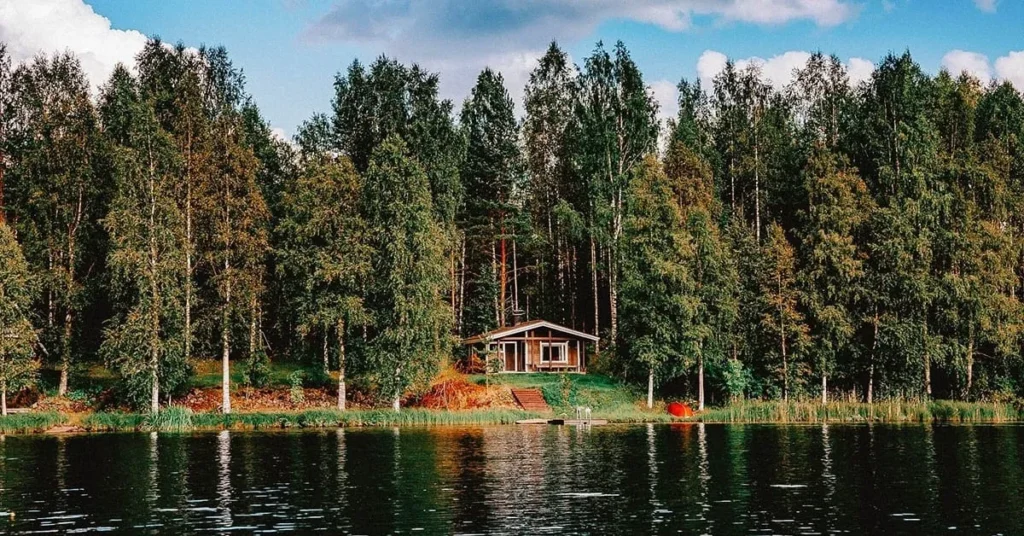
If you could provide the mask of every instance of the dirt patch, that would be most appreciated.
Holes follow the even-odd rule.
[[[292,401],[292,392],[288,389],[242,389],[233,391],[231,395],[232,410],[243,411],[275,411],[298,410],[314,408],[335,407],[337,403],[337,391],[319,388],[304,388],[301,402]],[[184,397],[173,402],[177,405],[182,405],[189,408],[195,412],[205,412],[216,411],[220,409],[222,400],[222,392],[218,387],[209,389],[193,389]]]
[[[444,371],[435,378],[426,393],[411,402],[411,406],[432,409],[458,410],[492,408],[518,408],[508,389],[502,386],[485,386],[468,382],[465,375],[452,368]]]

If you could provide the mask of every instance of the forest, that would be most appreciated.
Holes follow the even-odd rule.
[[[783,89],[772,86],[755,65],[728,64],[708,88],[686,78],[678,84],[678,116],[662,123],[655,98],[624,44],[598,45],[577,65],[553,42],[530,76],[522,103],[514,103],[501,73],[485,68],[459,106],[439,96],[439,74],[383,56],[368,65],[355,61],[336,75],[331,109],[305,120],[291,141],[277,138],[245,87],[245,77],[223,48],[193,48],[151,40],[130,66],[119,66],[98,92],[91,88],[75,55],[61,53],[14,65],[0,43],[0,388],[3,398],[53,372],[55,393],[65,396],[86,364],[101,363],[117,373],[125,402],[155,412],[187,388],[197,360],[222,361],[224,412],[231,412],[229,367],[243,370],[246,386],[265,385],[271,361],[306,363],[336,385],[340,409],[354,387],[393,407],[444,367],[465,361],[459,339],[527,319],[545,319],[602,337],[590,367],[649,392],[688,397],[703,406],[739,400],[1011,400],[1024,395],[1024,99],[1012,85],[944,71],[931,76],[906,52],[880,58],[869,81],[853,85],[838,57],[815,53]]]

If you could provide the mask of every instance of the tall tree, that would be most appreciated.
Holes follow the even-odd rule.
[[[16,391],[30,384],[35,378],[38,364],[34,357],[34,352],[37,336],[29,318],[33,300],[33,281],[30,268],[24,257],[11,228],[5,222],[0,222],[0,414],[7,417],[7,394],[11,391]]]
[[[4,43],[0,43],[0,222],[6,222],[5,187],[5,174],[10,156],[10,146],[11,111],[13,103],[11,60]]]
[[[17,233],[26,245],[25,253],[34,270],[42,275],[45,339],[51,348],[56,348],[57,367],[60,371],[58,395],[67,394],[72,364],[88,347],[83,333],[85,325],[78,316],[88,305],[86,284],[98,281],[84,277],[102,263],[103,255],[99,219],[104,213],[108,183],[103,174],[96,173],[98,132],[96,113],[91,101],[88,82],[77,58],[68,53],[49,57],[41,56],[14,72],[12,88],[15,99],[13,115],[16,119],[14,136],[18,139],[19,160],[8,175],[14,187],[7,195],[12,198]]]
[[[821,404],[828,403],[828,380],[841,358],[849,356],[854,347],[855,335],[860,325],[859,306],[866,292],[863,242],[865,225],[874,207],[865,183],[843,158],[824,147],[829,140],[821,137],[822,146],[813,153],[804,172],[808,201],[808,208],[802,228],[802,265],[798,277],[807,310],[816,371],[821,379]]]
[[[338,408],[344,410],[346,406],[346,336],[351,326],[366,323],[362,292],[369,272],[370,250],[361,208],[362,182],[348,158],[335,159],[325,158],[308,163],[302,174],[283,199],[285,215],[278,226],[277,267],[284,279],[292,283],[288,290],[295,295],[294,303],[298,306],[300,322],[298,326],[301,334],[321,333],[325,340],[332,332],[336,342],[339,375]],[[329,365],[328,345],[324,344],[324,371]]]
[[[767,340],[774,340],[775,344],[768,354],[769,359],[773,359],[769,366],[781,383],[781,398],[787,401],[792,391],[794,377],[802,377],[803,373],[801,360],[808,341],[808,329],[798,303],[798,291],[796,287],[796,255],[781,226],[775,223],[769,225],[766,242],[762,249],[765,260],[765,271],[761,274],[760,293],[761,328]]]
[[[395,410],[399,410],[401,397],[408,387],[431,376],[451,351],[450,328],[451,318],[444,294],[446,274],[441,238],[442,233],[433,216],[428,179],[399,138],[393,136],[376,150],[366,174],[363,199],[368,234],[373,251],[366,306],[374,324],[368,351],[372,369],[384,396],[389,397]]]
[[[477,299],[468,312],[470,332],[476,333],[507,325],[508,312],[517,309],[517,296],[510,292],[514,247],[521,216],[524,172],[520,151],[518,125],[514,112],[514,105],[506,89],[502,75],[486,68],[478,77],[470,98],[462,105],[461,124],[468,143],[461,174],[466,197],[462,219],[468,250],[467,263],[470,293]],[[494,296],[488,296],[488,290],[493,290]],[[489,309],[493,316],[485,313]]]
[[[120,311],[107,330],[101,350],[120,372],[132,392],[141,400],[148,398],[149,412],[159,412],[161,385],[168,392],[184,380],[186,374],[181,335],[181,294],[184,272],[181,261],[182,247],[179,233],[181,215],[176,199],[178,160],[173,140],[159,125],[150,100],[143,99],[136,81],[124,66],[118,65],[104,89],[99,111],[108,139],[114,147],[115,192],[104,225],[111,239],[108,261]]]
[[[265,256],[268,248],[266,225],[268,211],[256,179],[257,163],[253,154],[243,143],[241,118],[227,109],[212,124],[213,151],[212,172],[214,179],[203,196],[206,206],[202,209],[208,219],[205,251],[208,265],[214,277],[220,312],[220,333],[222,368],[222,412],[231,412],[230,383],[231,335],[235,321],[242,319],[248,325],[249,354],[259,351],[262,344],[257,329],[260,313],[260,302],[264,281]]]
[[[682,334],[693,321],[698,304],[694,298],[694,284],[687,266],[693,255],[693,246],[685,232],[683,215],[670,184],[656,159],[650,157],[637,169],[631,185],[624,224],[625,244],[622,269],[623,325],[617,345],[618,353],[625,358],[628,374],[635,376],[647,375],[647,406],[652,408],[655,385],[676,377],[689,366],[688,362],[693,355],[693,342]]]
[[[618,42],[610,55],[601,42],[587,60],[579,78],[571,130],[576,176],[586,185],[587,205],[578,207],[580,213],[585,214],[590,231],[590,264],[594,302],[594,333],[600,329],[599,277],[598,246],[601,246],[608,291],[609,324],[611,340],[617,340],[618,310],[618,259],[623,230],[624,209],[629,188],[629,176],[645,157],[655,152],[659,130],[656,102],[644,82],[642,75],[622,42]]]
[[[560,205],[564,205],[571,194],[567,183],[569,164],[566,143],[567,129],[571,119],[575,72],[568,55],[553,41],[531,75],[525,90],[523,135],[526,160],[529,172],[528,203],[534,228],[542,232],[543,240],[538,246],[534,306],[542,315],[563,322],[571,322],[575,317],[574,311],[565,309],[574,307],[576,290],[572,285],[572,245],[565,221],[558,217]]]

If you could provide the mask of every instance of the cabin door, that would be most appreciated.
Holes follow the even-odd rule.
[[[515,372],[519,371],[519,359],[518,344],[515,342],[502,342],[499,346],[499,350],[503,358],[504,366],[504,371],[509,372]]]

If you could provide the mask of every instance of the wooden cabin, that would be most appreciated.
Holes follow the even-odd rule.
[[[524,322],[465,339],[463,343],[471,347],[471,356],[478,359],[485,348],[491,360],[496,359],[501,363],[500,371],[509,373],[536,372],[569,372],[584,373],[586,369],[586,343],[598,343],[599,337],[542,320]]]

